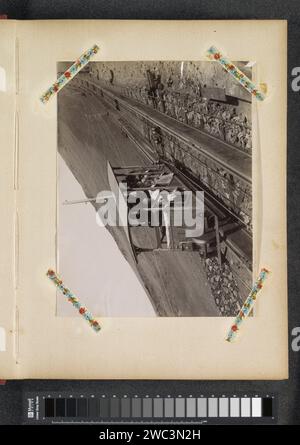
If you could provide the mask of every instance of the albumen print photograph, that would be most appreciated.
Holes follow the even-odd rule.
[[[252,140],[251,95],[217,63],[208,61],[128,61],[122,62],[91,62],[72,79],[58,95],[57,216],[57,247],[58,271],[95,316],[111,317],[231,317],[236,315],[251,289],[253,232],[252,219]],[[73,307],[63,299],[57,298],[57,316],[74,316]],[[246,61],[234,63],[251,79],[252,73]],[[58,76],[68,68],[73,62],[66,61],[57,63]]]

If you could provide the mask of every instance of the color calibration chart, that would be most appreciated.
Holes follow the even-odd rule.
[[[142,395],[93,394],[89,395],[56,393],[52,394],[26,394],[24,401],[24,422],[29,423],[155,423],[195,423],[206,424],[251,423],[275,423],[276,414],[276,400],[274,395],[261,396],[257,395],[223,395],[219,396],[213,395],[153,395],[146,394]]]

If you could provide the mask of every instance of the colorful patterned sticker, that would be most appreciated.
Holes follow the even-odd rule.
[[[87,320],[92,328],[97,332],[99,332],[101,328],[98,322],[94,319],[92,315],[80,302],[75,296],[68,288],[64,286],[62,280],[60,280],[56,273],[53,270],[49,269],[47,273],[47,275],[53,282],[62,293],[67,297],[68,301],[72,303],[75,308],[78,309],[79,313]]]
[[[89,62],[90,58],[94,56],[99,50],[99,46],[95,45],[94,46],[81,55],[74,63],[73,65],[62,74],[40,98],[40,99],[44,104],[48,102],[51,97],[62,89],[81,69]]]
[[[245,318],[251,313],[257,297],[257,293],[259,292],[263,285],[263,283],[267,277],[269,273],[268,269],[263,268],[260,273],[258,278],[253,287],[249,295],[243,305],[241,309],[229,331],[226,338],[226,341],[231,342],[236,336],[237,332],[240,328],[240,326]]]
[[[261,101],[265,99],[265,96],[248,77],[214,46],[211,46],[207,52],[207,56],[212,60],[214,60],[221,64],[223,68],[233,76],[245,89],[253,95],[259,100]]]

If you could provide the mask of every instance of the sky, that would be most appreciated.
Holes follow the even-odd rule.
[[[58,271],[65,284],[69,288],[94,316],[111,317],[155,317],[155,312],[143,287],[132,269],[119,250],[113,238],[106,228],[96,225],[96,213],[94,207],[89,203],[66,205],[61,204],[66,200],[80,200],[86,198],[80,185],[60,155],[58,157]],[[58,291],[57,298],[57,316],[76,316],[77,312],[69,302]]]

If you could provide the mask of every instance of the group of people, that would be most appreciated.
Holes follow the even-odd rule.
[[[251,126],[245,114],[237,111],[236,107],[226,104],[211,100],[201,96],[201,87],[197,93],[184,90],[175,90],[170,78],[166,87],[160,82],[153,88],[141,87],[137,87],[124,88],[123,92],[126,96],[142,102],[179,121],[206,132],[231,144],[250,154],[252,149]]]

